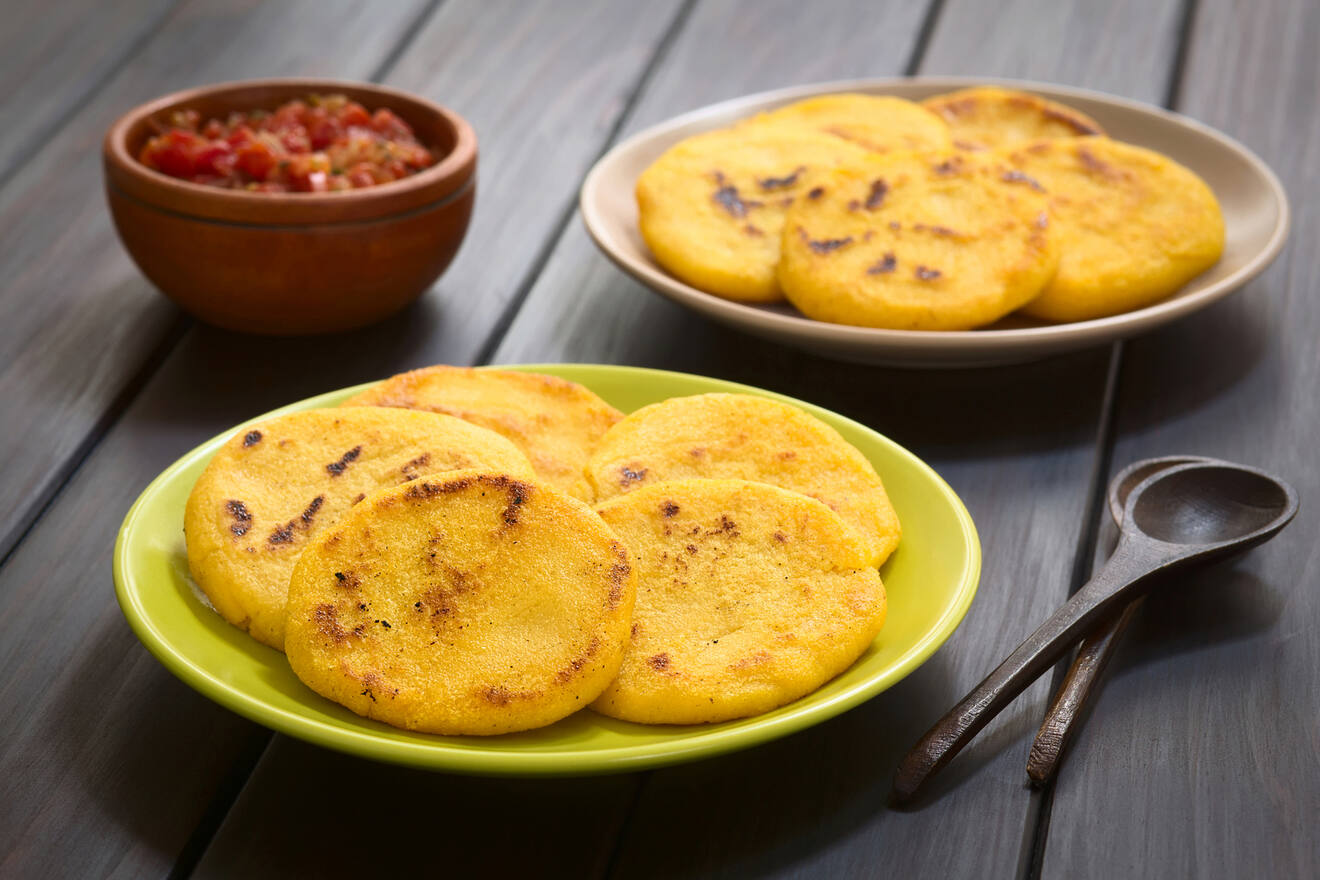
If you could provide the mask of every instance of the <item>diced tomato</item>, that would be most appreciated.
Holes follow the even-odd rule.
[[[372,116],[372,127],[376,132],[389,138],[397,138],[412,137],[412,132],[409,126],[393,112],[385,108],[381,108]]]
[[[308,108],[307,104],[300,100],[294,100],[282,105],[268,117],[268,130],[280,130],[289,126],[302,124],[304,116]]]
[[[173,113],[170,128],[147,142],[138,155],[142,163],[169,175],[207,185],[257,192],[324,192],[365,187],[400,179],[436,163],[435,156],[419,142],[406,122],[384,107],[371,115],[362,105],[342,95],[312,96],[307,101],[293,100],[272,111],[232,112],[225,118],[202,121],[196,111],[186,110]]]
[[[346,129],[350,127],[371,127],[371,117],[362,105],[350,101],[339,111],[338,118],[341,125]]]
[[[354,187],[366,187],[374,185],[378,182],[374,174],[374,167],[369,163],[359,163],[348,170],[347,175]]]
[[[231,147],[236,149],[253,142],[256,138],[255,134],[252,129],[245,125],[239,124],[230,131],[225,138]]]
[[[272,169],[276,166],[278,159],[270,146],[262,141],[252,141],[238,149],[235,167],[255,180],[264,180]]]
[[[308,129],[310,140],[311,150],[324,150],[339,139],[341,132],[337,124],[329,118],[315,118],[310,121]]]
[[[140,157],[144,163],[168,175],[184,178],[191,177],[195,172],[193,156],[203,141],[197,134],[181,129],[174,129],[159,137],[151,139],[144,148]]]
[[[195,175],[205,175],[217,178],[223,178],[233,170],[235,156],[233,149],[224,141],[207,141],[194,152],[192,160]]]
[[[288,153],[309,153],[314,146],[314,141],[309,135],[308,131],[301,125],[296,125],[279,133],[279,139]]]

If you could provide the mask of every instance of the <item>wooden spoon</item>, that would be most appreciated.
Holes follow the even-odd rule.
[[[893,802],[901,804],[912,799],[927,779],[948,763],[988,722],[1096,624],[1150,589],[1165,574],[1242,552],[1274,536],[1294,517],[1298,504],[1295,491],[1280,479],[1254,468],[1213,461],[1184,464],[1155,473],[1134,487],[1127,499],[1118,546],[1104,567],[1031,635],[976,688],[929,730],[900,764],[893,785]]]
[[[1143,599],[1139,598],[1130,603],[1115,616],[1099,626],[1085,638],[1033,742],[1027,763],[1027,774],[1034,785],[1042,785],[1055,775],[1062,756],[1080,727],[1100,689],[1099,682],[1116,649],[1117,643]],[[1121,527],[1125,502],[1132,489],[1152,474],[1176,465],[1213,460],[1198,456],[1168,456],[1142,460],[1130,464],[1110,481],[1107,497],[1108,508],[1116,524]]]

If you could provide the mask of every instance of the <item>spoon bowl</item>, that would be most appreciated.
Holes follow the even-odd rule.
[[[1124,512],[1124,521],[1151,538],[1170,544],[1207,547],[1230,543],[1236,553],[1239,542],[1256,539],[1252,545],[1271,536],[1286,524],[1297,508],[1296,496],[1290,488],[1264,472],[1228,463],[1194,462],[1165,470],[1146,478],[1133,491]]]
[[[891,800],[899,805],[913,798],[926,780],[949,762],[993,718],[1069,648],[1115,610],[1140,597],[1172,571],[1239,553],[1272,537],[1296,516],[1297,494],[1287,483],[1261,470],[1214,460],[1198,460],[1154,471],[1127,494],[1118,547],[1102,569],[1048,619],[966,697],[929,730],[898,766]]]
[[[1107,495],[1108,507],[1115,525],[1121,527],[1127,500],[1136,486],[1155,473],[1180,465],[1196,462],[1209,462],[1218,460],[1197,456],[1166,456],[1141,460],[1128,465],[1111,480]]]

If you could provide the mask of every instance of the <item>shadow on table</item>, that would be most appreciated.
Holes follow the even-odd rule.
[[[1240,568],[1222,567],[1191,574],[1185,581],[1151,594],[1141,607],[1124,637],[1124,648],[1115,659],[1115,674],[1120,675],[1174,656],[1251,638],[1272,628],[1282,618],[1286,597],[1273,585]]]
[[[139,412],[140,417],[170,424],[199,422],[224,427],[309,396],[376,379],[422,365],[425,348],[443,321],[443,305],[430,296],[381,323],[353,332],[307,337],[255,337],[195,323],[149,384]]]
[[[810,355],[702,320],[673,303],[657,303],[647,308],[647,334],[627,339],[628,363],[711,375],[771,389],[825,406],[861,421],[925,457],[990,457],[998,450],[1017,452],[1054,449],[1078,431],[1090,434],[1101,402],[1112,346],[1104,345],[1025,364],[955,369],[905,369],[848,364]],[[1136,429],[1200,408],[1250,373],[1268,352],[1270,316],[1255,307],[1263,296],[1259,283],[1232,298],[1125,345],[1125,378],[1169,389],[1158,396],[1159,408],[1129,414]],[[620,280],[620,296],[645,296],[629,282]]]
[[[1271,345],[1272,317],[1261,309],[1268,304],[1267,293],[1259,282],[1231,298],[1190,317],[1126,343],[1123,363],[1121,425],[1124,435],[1146,430],[1213,404],[1254,371],[1263,370],[1278,374],[1288,366]],[[1266,392],[1260,397],[1245,402],[1263,415],[1254,421],[1250,412],[1234,411],[1233,421],[1251,425],[1263,424],[1280,410],[1279,402],[1268,399],[1269,389],[1284,388],[1283,382],[1267,381],[1255,383]]]

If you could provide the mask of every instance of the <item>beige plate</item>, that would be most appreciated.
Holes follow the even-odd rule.
[[[1236,290],[1261,272],[1281,250],[1289,229],[1289,205],[1279,180],[1259,158],[1240,143],[1196,121],[1150,105],[1090,91],[1031,82],[977,78],[926,78],[842,81],[766,92],[720,103],[688,113],[641,132],[615,147],[594,166],[583,184],[579,202],[587,228],[599,247],[621,268],[661,294],[708,317],[759,336],[840,360],[906,366],[963,366],[1026,361],[1142,333],[1204,307]],[[1109,318],[1066,324],[1045,324],[1014,316],[982,330],[953,332],[883,330],[831,324],[808,319],[787,305],[760,306],[735,303],[700,291],[672,277],[653,260],[638,231],[634,186],[641,171],[680,139],[813,95],[847,91],[892,95],[914,100],[978,84],[992,84],[1029,91],[1067,104],[1095,118],[1114,138],[1157,150],[1192,169],[1208,182],[1223,207],[1227,228],[1226,248],[1220,262],[1168,299],[1153,306]]]

